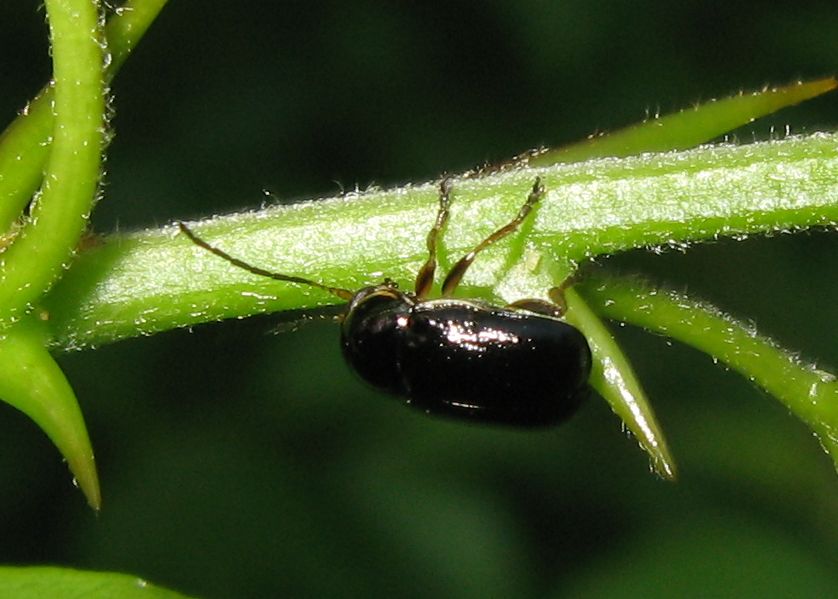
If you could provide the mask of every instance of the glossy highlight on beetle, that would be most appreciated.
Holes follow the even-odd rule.
[[[572,415],[587,395],[592,353],[582,332],[562,320],[563,305],[529,298],[501,307],[475,300],[458,299],[451,297],[476,256],[487,247],[515,231],[545,193],[538,178],[516,217],[485,239],[453,266],[441,285],[442,298],[428,299],[434,279],[438,238],[449,218],[451,179],[444,179],[440,185],[438,216],[426,239],[428,258],[417,274],[413,292],[403,292],[390,280],[354,292],[304,278],[267,271],[233,257],[200,238],[181,222],[179,228],[192,242],[235,265],[260,276],[319,288],[349,302],[341,324],[341,347],[348,365],[364,380],[378,389],[404,397],[408,403],[429,413],[456,417],[478,422],[489,422],[520,426],[543,426],[557,423]],[[561,299],[560,287],[552,289],[549,297]]]

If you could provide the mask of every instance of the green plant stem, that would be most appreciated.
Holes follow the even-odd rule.
[[[115,72],[165,2],[158,0],[139,0],[120,6],[121,15],[111,20],[108,31],[112,45],[109,71],[103,72],[105,60],[97,2],[89,0],[47,0],[46,7],[50,25],[54,71],[53,82],[0,137],[0,229],[6,233],[28,203],[46,165],[41,192],[34,201],[29,215],[13,233],[4,237],[0,277],[0,398],[30,416],[49,436],[64,456],[90,506],[97,510],[102,502],[92,449],[77,400],[58,366],[46,349],[50,339],[42,311],[27,313],[56,279],[75,250],[93,204],[100,174],[100,155],[106,134],[104,88],[106,79]]]
[[[112,79],[169,0],[128,0],[114,10],[114,14],[108,21],[105,27],[105,34],[111,59],[105,70],[107,80]]]
[[[50,437],[65,457],[90,505],[97,510],[100,504],[100,493],[92,450],[76,399],[66,380],[47,350],[49,336],[42,314],[31,309],[59,276],[72,254],[87,223],[98,183],[104,132],[104,92],[102,80],[103,58],[98,3],[90,0],[47,0],[45,4],[50,28],[54,71],[53,140],[41,191],[12,245],[3,251],[0,269],[0,398],[28,414]]]
[[[11,247],[5,251],[0,269],[0,322],[10,322],[30,309],[33,304],[59,276],[63,266],[69,259],[87,223],[87,218],[92,207],[99,178],[102,142],[104,134],[104,94],[102,78],[103,57],[97,4],[88,0],[46,0],[50,27],[54,69],[54,130],[52,146],[41,191],[33,206],[30,217],[24,225]]]
[[[608,318],[625,322],[677,339],[706,353],[738,372],[774,396],[816,433],[825,449],[830,453],[838,469],[838,383],[834,375],[805,362],[783,350],[770,340],[757,334],[755,330],[712,307],[672,290],[653,288],[634,278],[594,275],[581,282],[580,291],[598,313]]]
[[[43,169],[49,155],[53,132],[53,115],[51,107],[55,98],[52,84],[46,86],[0,136],[0,231],[6,232],[16,220],[40,184],[43,176]],[[130,0],[119,7],[105,27],[105,32],[110,60],[105,71],[106,83],[112,79],[168,0]]]
[[[528,240],[538,248],[562,259],[577,260],[646,245],[684,244],[693,241],[838,223],[838,134],[819,135],[741,146],[705,147],[689,151],[513,171],[479,178],[455,181],[453,212],[446,237],[447,254],[457,257],[516,212],[538,174],[549,190],[535,216]],[[335,298],[314,289],[252,276],[197,248],[172,227],[111,236],[81,254],[45,302],[57,347],[81,348],[198,323],[288,309],[310,308],[336,302]],[[193,226],[201,236],[245,260],[270,270],[303,276],[351,289],[389,277],[408,285],[425,256],[423,241],[435,214],[436,184],[367,193],[220,217]],[[465,293],[477,293],[495,286],[507,244],[499,244],[473,265],[462,288]]]

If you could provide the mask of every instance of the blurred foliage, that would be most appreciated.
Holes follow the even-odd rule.
[[[66,568],[34,566],[20,568],[0,567],[0,592],[4,597],[18,599],[40,599],[45,596],[52,597],[84,597],[100,599],[187,599],[184,595],[156,587],[137,577],[121,574],[82,571]]]
[[[22,414],[0,409],[0,564],[54,564],[129,572],[171,588],[202,597],[373,596],[825,596],[838,585],[838,497],[834,469],[808,432],[776,403],[702,355],[634,330],[617,330],[657,410],[682,470],[676,484],[659,482],[603,402],[596,397],[560,430],[520,432],[429,419],[366,389],[342,365],[333,322],[311,322],[294,333],[270,334],[278,319],[253,319],[134,340],[59,358],[85,412],[103,483],[103,511],[97,518],[86,507],[48,441]],[[116,136],[108,158],[108,186],[93,219],[97,230],[127,229],[351,188],[430,179],[544,144],[557,145],[703,100],[772,83],[836,74],[838,8],[828,0],[775,5],[753,2],[456,2],[434,7],[419,3],[327,2],[294,4],[181,0],[170,3],[113,85]],[[615,268],[639,271],[712,301],[824,365],[838,366],[838,287],[833,273],[838,241],[833,233],[709,243],[682,253],[632,252],[607,260]],[[0,114],[7,123],[49,76],[46,29],[36,2],[0,5],[0,54],[8,58],[0,62]],[[738,140],[837,127],[838,96],[832,94],[737,132]]]

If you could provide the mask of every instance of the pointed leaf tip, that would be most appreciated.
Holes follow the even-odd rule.
[[[567,289],[564,294],[568,307],[566,319],[584,333],[591,347],[594,363],[590,384],[609,404],[648,455],[650,468],[661,478],[672,481],[677,477],[677,470],[661,427],[629,361],[603,322],[574,289]]]
[[[836,89],[838,82],[834,76],[807,82],[797,82],[786,86],[770,87],[751,93],[741,92],[733,96],[719,100],[711,100],[697,106],[655,118],[602,135],[596,136],[564,146],[536,153],[527,160],[528,166],[545,166],[562,163],[572,163],[596,158],[633,156],[648,152],[660,152],[688,149],[709,141],[730,131],[765,116]]]
[[[92,448],[78,402],[63,373],[46,348],[47,337],[42,322],[30,317],[0,333],[0,399],[25,413],[49,436],[66,460],[77,485],[85,495],[90,506],[98,511],[101,504],[100,490]]]
[[[762,388],[779,401],[811,428],[838,468],[838,380],[834,375],[806,362],[796,354],[782,349],[778,344],[758,333],[754,328],[731,317],[715,307],[671,289],[654,287],[636,278],[597,273],[586,278],[581,284],[586,299],[605,317],[635,325],[679,341],[706,353]]]
[[[641,447],[649,456],[651,469],[663,479],[673,481],[677,476],[677,469],[660,425],[630,363],[603,322],[574,289],[566,289],[565,296],[568,306],[566,319],[584,333],[590,344],[594,365],[590,379],[591,386],[605,399],[638,441]]]

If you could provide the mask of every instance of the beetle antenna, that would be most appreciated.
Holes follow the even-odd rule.
[[[426,242],[428,253],[428,257],[425,263],[418,272],[415,281],[414,292],[417,299],[422,299],[428,295],[432,286],[437,263],[436,257],[439,234],[448,221],[450,210],[450,194],[452,186],[451,178],[446,176],[441,182],[439,188],[439,206],[435,222],[428,234]]]
[[[541,182],[540,177],[536,177],[533,187],[525,202],[514,219],[494,232],[482,241],[473,249],[455,264],[449,272],[442,285],[442,296],[451,296],[476,257],[479,253],[497,241],[512,233],[516,230],[538,202],[545,195],[545,189]]]
[[[349,301],[353,298],[354,294],[351,290],[325,285],[309,279],[272,272],[252,265],[228,254],[222,250],[213,246],[195,234],[187,225],[182,222],[177,222],[179,229],[183,233],[195,244],[234,265],[253,274],[277,280],[306,285],[318,288],[326,291],[344,300]]]

